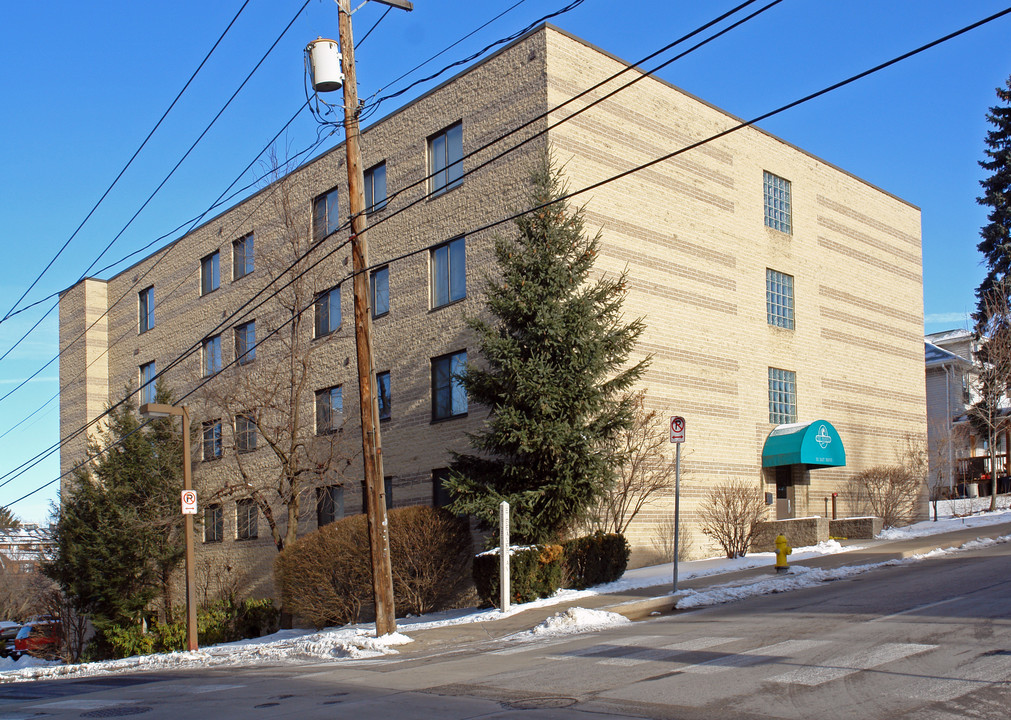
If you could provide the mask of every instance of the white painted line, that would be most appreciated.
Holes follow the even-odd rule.
[[[867,623],[872,623],[886,621],[904,615],[935,607],[960,600],[964,599],[965,596],[957,596],[959,597],[950,598],[932,603],[919,606],[885,616],[881,616],[872,620]]]
[[[895,643],[886,643],[828,660],[823,666],[812,665],[767,679],[771,682],[815,686],[917,654],[936,649],[937,645]]]
[[[762,662],[763,656],[774,657],[784,656],[789,657],[831,643],[824,640],[789,640],[782,642],[727,656],[684,668],[683,672],[693,674],[712,674],[736,668],[744,667]]]
[[[741,638],[723,637],[702,637],[663,645],[658,648],[645,648],[628,656],[619,658],[608,658],[598,661],[602,665],[628,667],[663,659],[669,659],[676,662],[677,657],[671,657],[673,651],[679,651],[684,652],[702,650],[739,641]]]
[[[42,703],[30,705],[30,707],[41,708],[57,708],[75,710],[95,710],[117,705],[136,704],[134,701],[127,701],[120,699],[75,699]]]

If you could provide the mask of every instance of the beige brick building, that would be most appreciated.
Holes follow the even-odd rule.
[[[644,379],[649,407],[687,418],[682,510],[698,554],[707,548],[693,518],[708,488],[730,478],[745,478],[780,496],[771,514],[824,514],[826,498],[836,490],[846,513],[845,480],[855,471],[892,458],[905,434],[925,435],[920,220],[919,209],[761,130],[750,127],[580,195],[590,230],[603,233],[598,273],[627,272],[631,284],[624,311],[647,322],[635,356],[654,358]],[[662,81],[648,77],[563,123],[569,115],[638,75],[631,71],[558,110],[557,106],[623,68],[625,63],[552,26],[544,26],[367,128],[361,139],[371,198],[369,249],[382,314],[374,320],[376,369],[388,385],[388,419],[382,422],[384,466],[394,506],[432,502],[438,490],[432,476],[484,421],[484,410],[470,406],[444,380],[447,367],[477,353],[463,319],[482,310],[482,274],[491,269],[491,237],[512,227],[479,229],[522,208],[531,168],[547,145],[564,169],[570,190],[581,189],[738,124],[738,119]],[[285,256],[286,237],[304,237],[348,213],[344,150],[338,146],[108,281],[87,279],[65,292],[61,301],[61,431],[77,429],[155,369],[179,397],[257,340],[254,361],[222,370],[206,388],[228,387],[240,373],[271,373],[295,341],[311,348],[312,360],[298,407],[318,424],[335,423],[338,392],[350,426],[357,406],[347,232],[337,232],[311,258],[309,295],[341,287],[323,328],[306,318],[296,339],[280,328],[288,312],[275,300],[215,327],[267,284]],[[240,492],[215,497],[215,491],[240,478],[240,466],[270,478],[274,457],[261,438],[253,450],[226,410],[220,389],[187,398],[204,441],[195,475],[202,503],[220,507],[204,527],[209,536],[199,549],[209,578],[240,571],[255,580],[252,593],[269,593],[273,542],[260,514],[257,537],[248,539],[250,515]],[[776,425],[819,421],[836,431],[845,451],[845,467],[763,466],[763,447]],[[672,497],[649,505],[629,535],[643,558],[671,512]],[[335,496],[346,514],[361,511],[358,464],[353,459]],[[83,441],[65,445],[61,461],[65,471],[83,456]],[[300,525],[310,531],[318,521],[312,496],[305,501]],[[357,428],[339,438],[353,451],[359,440]],[[529,125],[488,149],[483,146],[529,121]],[[187,348],[203,349],[169,368]],[[330,333],[338,306],[345,322]],[[511,153],[495,156],[526,138],[534,138]],[[314,484],[336,483],[325,472]],[[324,199],[335,188],[336,208]],[[219,445],[213,422],[222,418]],[[318,415],[319,402],[336,411]]]

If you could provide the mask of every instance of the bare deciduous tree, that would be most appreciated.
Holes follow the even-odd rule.
[[[1008,426],[1007,407],[1008,391],[1011,386],[1011,307],[1007,298],[1011,287],[1008,277],[994,283],[979,299],[984,313],[973,315],[977,321],[974,333],[978,345],[974,360],[976,367],[975,391],[978,399],[969,410],[970,423],[979,433],[987,438],[991,484],[991,497],[990,512],[997,509],[997,477],[996,450],[998,434]]]
[[[850,481],[850,493],[857,507],[882,519],[884,527],[895,527],[908,524],[915,515],[915,500],[923,488],[923,479],[910,472],[908,468],[899,465],[873,467],[855,474]]]
[[[713,489],[701,507],[700,516],[703,533],[712,538],[722,547],[728,558],[744,557],[750,548],[759,523],[764,519],[766,511],[764,493],[757,483],[741,479],[735,479]]]
[[[673,562],[674,556],[674,534],[675,528],[674,518],[671,516],[655,525],[654,532],[650,539],[650,543],[654,551],[661,561],[667,563]],[[681,521],[678,531],[678,561],[687,561],[691,559],[694,543],[690,527],[685,523]]]
[[[624,534],[634,519],[649,500],[672,489],[675,481],[675,459],[668,453],[669,439],[664,414],[656,410],[648,410],[645,405],[646,389],[634,394],[633,423],[619,434],[617,438],[623,460],[616,480],[603,499],[599,513],[601,529],[607,532]]]
[[[300,517],[315,508],[310,495],[318,485],[345,485],[345,475],[357,453],[350,433],[344,433],[347,420],[341,408],[328,404],[320,418],[315,397],[321,383],[319,368],[333,362],[332,341],[345,333],[331,314],[340,312],[339,302],[325,308],[331,315],[323,326],[316,325],[320,294],[341,289],[335,284],[336,257],[317,265],[324,248],[308,253],[315,239],[308,203],[295,198],[288,177],[282,175],[275,158],[276,190],[272,192],[273,222],[257,230],[257,236],[268,239],[255,245],[255,263],[261,277],[279,279],[269,292],[280,289],[276,296],[258,312],[253,329],[236,326],[236,357],[241,359],[228,367],[202,389],[202,416],[209,421],[221,418],[222,456],[234,468],[215,495],[251,497],[268,525],[273,542],[279,551],[296,539]]]

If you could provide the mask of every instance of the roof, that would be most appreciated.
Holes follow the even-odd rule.
[[[971,339],[972,333],[966,329],[958,328],[933,333],[925,335],[925,340],[932,343],[937,344],[953,340]]]
[[[942,367],[949,365],[955,366],[959,366],[967,368],[972,366],[972,362],[961,356],[937,346],[930,342],[924,341],[925,353],[925,363],[927,368]]]

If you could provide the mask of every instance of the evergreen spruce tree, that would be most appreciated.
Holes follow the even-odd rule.
[[[532,211],[517,218],[515,238],[496,237],[495,252],[499,274],[486,277],[488,318],[470,318],[467,323],[477,334],[482,359],[469,363],[461,379],[470,399],[491,409],[486,429],[469,437],[476,454],[455,454],[447,486],[455,499],[450,509],[475,515],[485,527],[497,527],[499,502],[510,502],[512,535],[519,542],[556,542],[597,508],[601,497],[613,481],[619,458],[617,434],[632,423],[633,403],[627,392],[644,371],[647,360],[628,366],[629,355],[644,327],[641,319],[625,323],[622,313],[626,276],[590,279],[600,236],[586,237],[582,211],[570,211],[559,198],[565,193],[561,179],[547,155],[533,175],[529,201]]]
[[[982,228],[980,234],[982,238],[977,247],[984,257],[987,273],[976,291],[977,309],[973,317],[978,329],[985,325],[995,301],[990,296],[993,291],[1006,292],[1011,284],[1002,282],[1011,273],[1011,77],[1003,88],[997,88],[996,93],[1002,104],[992,106],[987,114],[987,121],[994,127],[986,133],[984,154],[987,158],[978,164],[991,174],[980,182],[984,192],[982,196],[977,198],[978,203],[989,208],[987,225]]]
[[[182,487],[181,440],[178,427],[172,428],[172,418],[158,418],[143,427],[129,401],[107,415],[107,427],[88,442],[88,463],[75,470],[69,491],[54,512],[53,538],[56,550],[52,558],[43,566],[43,571],[60,586],[61,591],[78,613],[89,616],[100,634],[112,625],[127,626],[138,623],[152,601],[161,593],[165,615],[171,613],[168,591],[168,577],[184,557],[183,521],[179,511],[179,494]],[[156,395],[157,402],[172,403],[168,393],[159,385]]]

